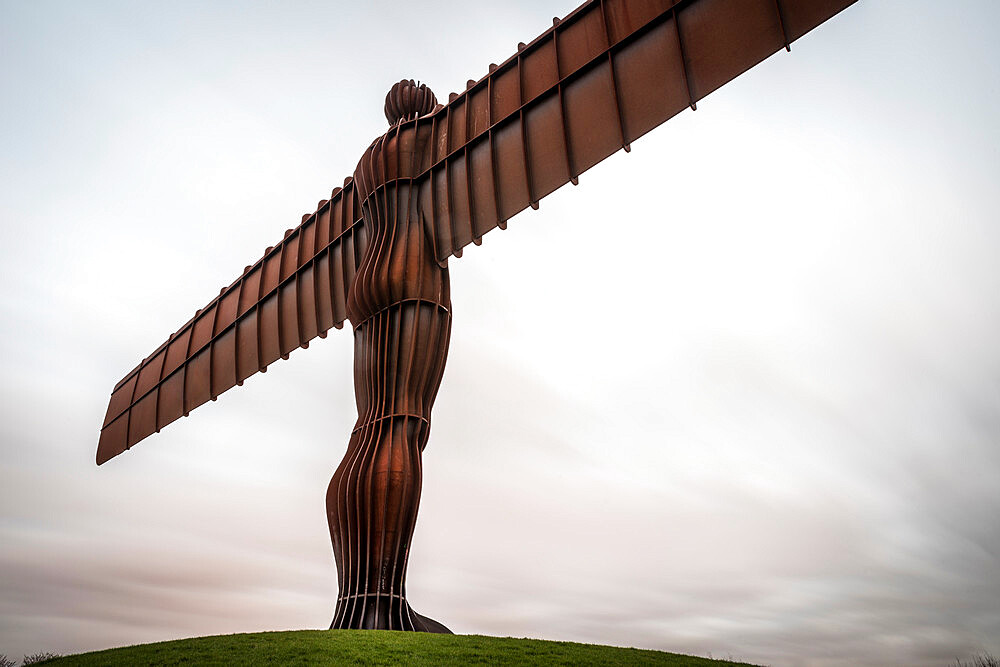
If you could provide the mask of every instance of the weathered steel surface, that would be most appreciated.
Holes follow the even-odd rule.
[[[333,626],[447,631],[445,627],[412,611],[404,596],[406,563],[420,496],[421,454],[428,440],[431,410],[445,365],[451,322],[447,260],[491,230],[569,181],[575,184],[580,174],[700,99],[845,8],[856,0],[589,0],[514,55],[441,107],[427,88],[403,80],[388,93],[384,107],[391,129],[372,143],[350,178],[264,256],[114,387],[98,446],[97,463],[106,461],[297,348],[350,318],[355,331],[355,387],[359,417],[344,459],[331,481],[327,496],[328,517],[341,588]]]

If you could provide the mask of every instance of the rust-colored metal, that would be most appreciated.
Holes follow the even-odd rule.
[[[430,415],[447,356],[451,319],[447,260],[483,235],[568,182],[576,184],[580,174],[702,98],[852,4],[856,0],[589,0],[499,65],[441,106],[427,87],[405,79],[391,88],[384,105],[391,128],[369,146],[353,174],[296,227],[115,386],[101,433],[96,459],[99,465],[296,349],[350,318],[355,332],[355,388],[359,416],[345,455],[328,488],[327,509],[340,589],[332,628],[378,628],[448,632],[441,624],[413,612],[405,596],[405,572],[421,489],[421,454],[429,437]]]

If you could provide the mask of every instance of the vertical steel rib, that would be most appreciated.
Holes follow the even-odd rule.
[[[687,92],[689,100],[689,105],[692,110],[697,110],[696,101],[694,98],[690,84],[690,79],[687,60],[685,53],[679,22],[679,14],[676,8],[672,10],[676,36],[678,45],[680,62],[685,88]]]
[[[521,141],[527,191],[529,205],[534,209],[538,210],[538,203],[534,195],[530,152],[526,134],[526,122],[524,112],[524,76],[523,67],[524,63],[523,54],[525,44],[519,43],[516,64],[518,75],[518,119]]]
[[[239,361],[241,337],[239,323],[243,316],[240,310],[241,305],[243,301],[243,296],[249,267],[246,267],[239,280],[239,285],[236,300],[236,305],[233,328],[234,354],[234,380],[235,384],[240,386],[244,383],[240,376],[240,365]]]
[[[264,254],[264,259],[260,264],[258,286],[258,293],[256,301],[253,307],[255,312],[256,343],[257,349],[257,360],[259,372],[265,373],[267,364],[263,360],[263,354],[262,337],[263,306],[262,302],[265,294],[267,293],[265,279],[265,267],[272,248],[268,247]]]
[[[304,242],[304,234],[305,226],[313,217],[306,213],[303,217],[299,233],[296,251],[295,265],[290,277],[293,286],[292,289],[294,296],[295,306],[296,334],[296,348],[309,345],[303,338],[303,318],[301,304],[302,291],[300,287],[300,283],[301,277],[298,271],[302,265],[302,258]]]
[[[208,351],[209,359],[208,363],[209,371],[209,395],[213,401],[217,399],[215,371],[215,348],[217,343],[216,334],[218,330],[219,320],[219,316],[222,302],[221,297],[225,292],[225,287],[219,293],[220,298],[216,302],[215,308],[213,314],[213,319],[210,339],[208,347]]]
[[[559,21],[557,17],[553,22],[553,47],[555,52],[557,87],[557,94],[559,102],[560,121],[565,150],[565,160],[570,180],[575,186],[578,182],[578,176],[573,163],[571,143],[568,128],[563,90],[563,69],[560,60],[560,53],[558,37]]]
[[[446,124],[446,139],[447,153],[451,156],[444,160],[445,198],[446,215],[448,222],[452,252],[459,259],[462,255],[462,250],[457,240],[457,234],[452,183],[452,176],[454,161],[452,142],[454,134],[452,127],[453,123],[453,108],[450,104],[445,110]]]
[[[779,27],[781,31],[783,41],[786,52],[790,52],[791,50],[790,42],[787,35],[784,24],[784,20],[780,2],[779,0],[774,0],[774,5],[778,20]]]
[[[463,150],[464,151],[465,169],[466,192],[469,214],[467,222],[469,226],[472,241],[476,246],[481,244],[481,236],[477,233],[475,225],[475,202],[472,185],[474,176],[472,164],[469,151],[470,142],[468,139],[472,136],[473,128],[471,127],[472,109],[472,99],[470,95],[467,95],[465,104],[463,106],[465,113],[465,138]],[[473,82],[469,81],[469,89]]]
[[[506,221],[503,217],[501,210],[501,193],[497,168],[496,150],[493,125],[494,125],[493,80],[492,75],[496,68],[491,64],[490,75],[487,79],[487,133],[486,137],[487,145],[490,155],[491,179],[492,179],[495,214],[498,226],[502,229],[506,229]]]
[[[168,349],[174,334],[171,334],[166,344],[163,348],[163,363],[161,363],[155,388],[156,392],[156,396],[154,410],[154,432],[158,433],[161,429],[160,418],[160,406],[162,390],[162,385],[164,378],[164,373],[166,365],[166,358]],[[138,383],[138,375],[137,380]]]
[[[186,343],[186,351],[184,359],[181,363],[183,370],[183,379],[181,383],[182,389],[182,399],[181,403],[183,416],[189,416],[187,383],[189,366],[192,360],[192,345],[194,337],[194,331],[195,325],[199,316],[202,311],[200,309],[196,311],[190,327],[188,331],[188,337]]]
[[[606,39],[607,47],[607,59],[611,81],[611,88],[616,110],[618,123],[618,127],[621,139],[621,145],[628,153],[631,149],[626,137],[623,114],[619,97],[618,85],[615,70],[614,59],[612,54],[614,45],[607,15],[605,0],[599,0]]]

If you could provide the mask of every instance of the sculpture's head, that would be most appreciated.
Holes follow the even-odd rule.
[[[384,111],[390,126],[394,126],[401,121],[408,120],[431,113],[437,105],[437,101],[432,91],[425,84],[416,83],[412,79],[401,81],[393,85],[386,97]]]

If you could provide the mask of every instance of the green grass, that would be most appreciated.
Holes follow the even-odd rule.
[[[663,665],[674,667],[726,667],[745,664],[639,649],[528,639],[501,638],[472,635],[443,635],[381,631],[348,631],[336,630],[257,633],[195,638],[120,648],[63,657],[44,664],[61,666],[138,665],[326,665],[345,664],[378,665]]]

